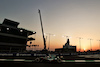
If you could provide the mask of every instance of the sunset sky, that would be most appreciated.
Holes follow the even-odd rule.
[[[84,50],[89,50],[90,48],[90,42],[89,38],[94,39],[92,40],[91,41],[92,49],[95,50],[100,48],[99,45],[99,41],[96,41],[100,39],[100,0],[0,0],[0,22],[2,23],[5,17],[6,18],[19,22],[20,22],[19,28],[20,27],[30,30],[38,32],[34,35],[31,37],[35,37],[36,40],[32,42],[34,43],[32,44],[36,44],[40,46],[35,48],[33,46],[33,50],[38,49],[43,49],[43,41],[41,28],[39,15],[38,13],[38,9],[42,10],[41,11],[43,24],[44,32],[47,33],[55,34],[57,36],[50,36],[50,50],[54,50],[56,48],[62,48],[63,46],[66,42],[66,38],[61,36],[64,36],[62,35],[71,36],[70,40],[70,44],[74,46],[77,46],[77,51],[78,51],[80,47],[79,42],[79,38],[77,37],[81,37],[84,39],[81,39],[81,49]],[[49,38],[48,34],[47,37],[47,47],[48,49]],[[26,48],[28,49],[32,49],[32,48]]]

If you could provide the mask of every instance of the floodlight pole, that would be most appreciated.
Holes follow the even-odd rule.
[[[94,39],[89,39],[90,41],[90,50],[92,50],[91,40],[92,40]]]
[[[66,35],[62,36],[67,38],[66,39],[70,37],[71,36],[64,36]]]
[[[49,35],[49,39],[48,50],[50,49],[50,35],[55,35],[50,33],[49,33],[45,33]]]
[[[100,48],[100,40],[96,40],[99,41],[99,50]]]
[[[80,37],[78,37],[79,39],[79,43],[80,47],[79,51],[81,51],[81,39],[84,39]]]

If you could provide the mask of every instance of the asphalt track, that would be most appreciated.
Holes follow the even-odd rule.
[[[31,60],[23,59],[0,59],[0,62],[8,62],[6,61],[11,62],[35,62],[35,60]],[[62,63],[75,62],[99,62],[100,64],[100,60],[61,60],[61,64]],[[49,62],[50,62],[49,58],[48,61]],[[52,59],[51,58],[51,60],[52,60]],[[57,61],[56,60],[56,62],[57,62]]]
[[[100,65],[100,59],[98,60],[99,59],[94,59],[89,56],[90,57],[86,59],[82,58],[78,58],[80,60],[71,61],[73,60],[69,61],[69,60],[64,63],[65,62],[61,63],[47,63],[49,62],[45,63],[43,62],[41,63],[29,62],[33,60],[33,58],[31,59],[30,60],[31,56],[30,58],[26,58],[26,60],[25,60],[22,58],[17,57],[19,58],[13,58],[12,60],[12,57],[8,59],[6,57],[6,60],[4,56],[4,58],[0,58],[0,66],[3,67],[99,67]],[[76,58],[78,57],[73,57],[69,58],[71,57],[67,57],[67,59],[71,59],[75,60],[72,58]],[[96,60],[96,62],[92,61],[95,60]],[[24,60],[25,62],[23,62]],[[83,57],[83,56],[82,55],[82,57]],[[94,56],[93,55],[93,57],[94,57]],[[97,56],[96,55],[96,57],[97,57]],[[21,60],[20,61],[20,59],[21,59]],[[85,60],[86,60],[86,61],[85,62]],[[26,62],[26,61],[27,61],[28,62]],[[80,61],[82,62],[79,62]]]
[[[97,67],[98,66],[99,67],[100,65],[100,61],[99,63],[95,62],[96,63],[92,62],[90,62],[82,63],[84,62],[80,63],[82,62],[78,63],[69,62],[67,63],[36,63],[30,62],[32,63],[28,62],[0,62],[0,66],[3,67]]]

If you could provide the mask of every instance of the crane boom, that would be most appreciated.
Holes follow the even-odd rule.
[[[41,26],[43,38],[44,44],[44,50],[46,50],[46,41],[44,35],[43,26],[42,22],[41,13],[39,9],[38,8],[38,13],[39,13]]]

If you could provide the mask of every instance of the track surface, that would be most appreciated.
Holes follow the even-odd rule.
[[[39,63],[31,62],[36,58],[32,57],[8,57],[10,58],[6,57],[1,57],[0,60],[0,66],[5,67],[9,67],[7,66],[12,67],[77,67],[75,66],[80,67],[95,67],[100,66],[100,57],[99,59],[100,55],[94,55],[96,56],[92,55],[94,56],[89,55],[85,56],[87,55],[80,55],[80,57],[74,56],[68,56],[67,55],[66,60],[68,60],[68,61],[61,63]],[[23,62],[24,61],[26,62]]]
[[[83,63],[75,63],[71,62],[65,63],[35,63],[21,62],[0,62],[0,66],[5,67],[77,67],[75,66],[80,67],[91,67],[100,66],[100,63],[92,63],[94,62],[90,63],[91,62]]]

